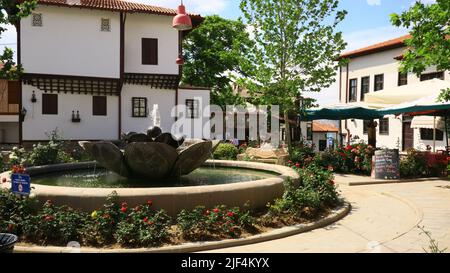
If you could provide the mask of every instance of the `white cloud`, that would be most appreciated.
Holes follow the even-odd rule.
[[[373,6],[377,5],[377,6],[381,5],[381,0],[366,0],[368,5]]]
[[[188,12],[195,13],[199,13],[203,15],[212,14],[216,14],[226,9],[231,1],[227,0],[183,0],[184,4]],[[179,0],[130,0],[128,1],[158,6],[176,9],[181,1]]]

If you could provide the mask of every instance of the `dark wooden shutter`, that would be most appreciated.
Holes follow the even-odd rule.
[[[8,81],[8,104],[20,104],[20,84],[22,84],[18,81]]]
[[[106,116],[107,114],[107,97],[105,96],[93,96],[93,115],[96,116]]]
[[[47,115],[57,115],[58,113],[58,95],[56,94],[44,94],[46,93],[42,94],[42,114]]]
[[[150,38],[142,38],[142,64],[145,65],[158,65],[158,39]]]

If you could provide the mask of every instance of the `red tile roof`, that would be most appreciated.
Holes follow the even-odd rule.
[[[73,7],[93,9],[107,10],[120,12],[137,13],[145,13],[162,15],[173,16],[177,14],[177,10],[173,9],[161,7],[138,3],[135,3],[123,0],[38,0],[38,4],[46,5],[59,6]],[[198,14],[190,14],[193,19],[201,19],[201,16]]]
[[[404,46],[404,41],[412,37],[410,36],[412,35],[405,35],[400,37],[379,43],[370,46],[355,50],[344,53],[339,57],[342,58],[352,58],[356,57],[370,54],[387,50],[402,47]]]
[[[324,123],[316,121],[313,121],[312,130],[314,132],[336,132],[340,131],[338,129],[335,125],[328,123]]]

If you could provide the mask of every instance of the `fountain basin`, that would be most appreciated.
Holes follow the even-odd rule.
[[[277,175],[265,179],[227,184],[201,186],[183,187],[128,188],[87,188],[65,187],[41,185],[33,183],[33,177],[64,171],[90,169],[96,166],[95,162],[64,164],[28,168],[27,172],[32,176],[32,194],[42,202],[50,200],[59,205],[67,205],[88,212],[102,208],[107,196],[114,191],[118,193],[121,201],[126,201],[130,207],[145,203],[149,200],[152,200],[156,209],[165,209],[169,215],[175,216],[183,209],[192,209],[199,205],[210,207],[217,205],[226,205],[230,207],[243,207],[247,201],[251,209],[260,209],[264,207],[275,199],[281,197],[284,191],[284,182],[288,179],[292,179],[295,183],[299,178],[298,174],[290,168],[282,166],[259,163],[238,161],[227,161],[209,160],[203,164],[208,167],[229,168],[238,169],[244,172],[248,170],[270,172]],[[10,187],[10,183],[4,183],[2,187]],[[9,177],[8,171],[0,176]]]

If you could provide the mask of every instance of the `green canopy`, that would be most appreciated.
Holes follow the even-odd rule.
[[[308,121],[325,119],[332,120],[359,119],[366,120],[377,119],[381,118],[386,114],[376,109],[372,109],[360,106],[352,105],[347,105],[342,104],[338,105],[306,110],[304,114],[300,115],[302,121]]]

